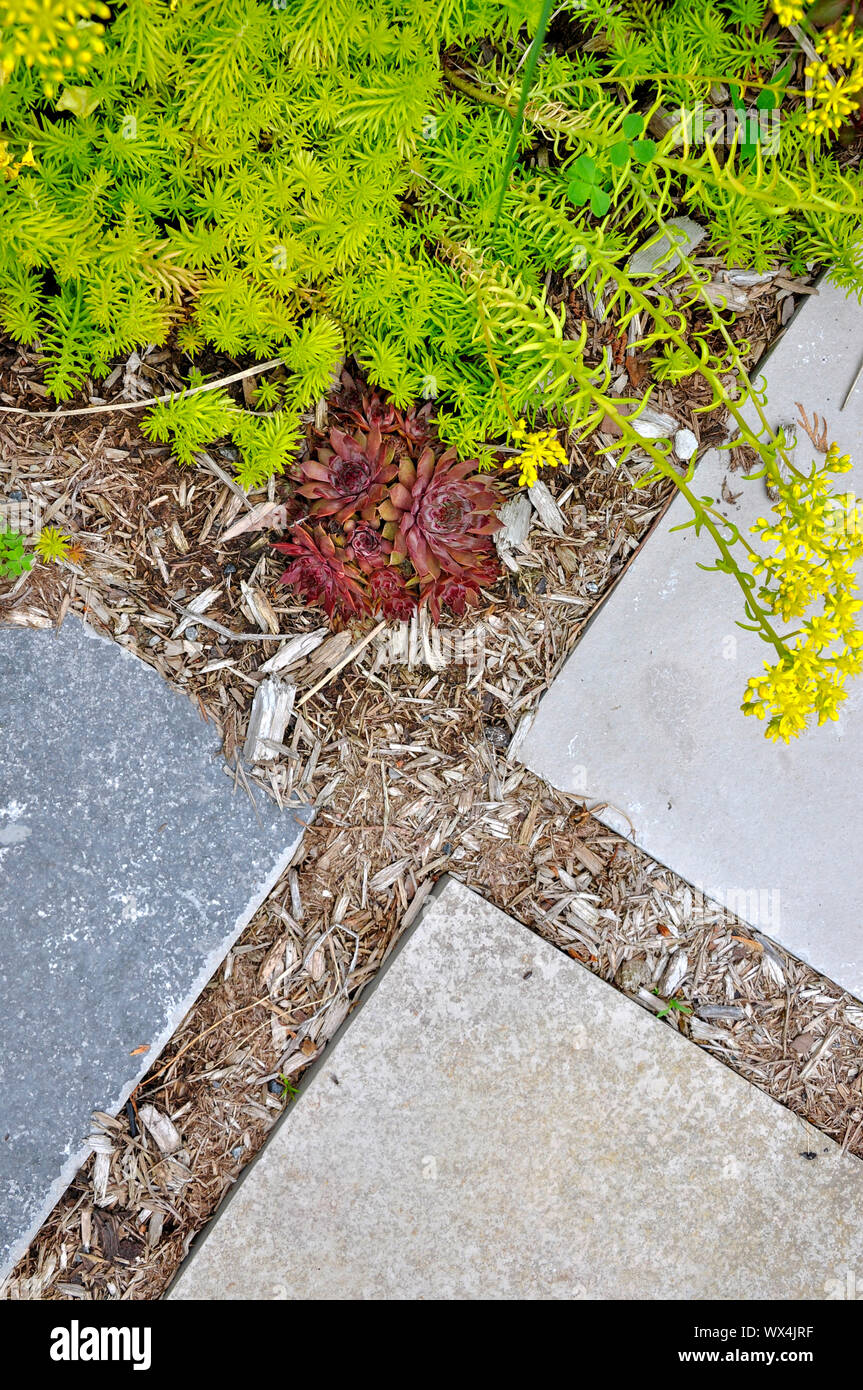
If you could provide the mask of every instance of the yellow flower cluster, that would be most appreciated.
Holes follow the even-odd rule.
[[[8,180],[14,179],[24,167],[37,167],[32,150],[32,144],[28,144],[27,152],[16,162],[8,149],[8,143],[0,138],[0,173]]]
[[[94,57],[104,52],[103,34],[105,25],[97,21],[110,19],[110,9],[100,0],[0,0],[0,83],[6,79],[21,58],[29,68],[36,68],[42,78],[44,95],[53,96],[57,87],[71,76],[84,74]]]
[[[519,458],[520,468],[519,485],[529,487],[536,483],[539,468],[543,466],[556,467],[567,464],[567,457],[553,430],[529,431],[525,421],[520,421],[510,432],[513,443],[524,445]]]
[[[819,724],[838,717],[838,707],[846,697],[845,680],[863,671],[863,632],[857,626],[857,614],[863,605],[858,599],[854,563],[863,556],[863,506],[852,493],[833,493],[829,475],[847,472],[852,462],[833,443],[821,467],[813,464],[808,478],[800,475],[787,482],[774,478],[779,496],[773,510],[776,520],[759,519],[751,531],[776,548],[771,555],[749,554],[754,573],[764,578],[757,597],[767,612],[785,621],[804,619],[785,642],[786,652],[775,664],[765,663],[764,674],[749,681],[742,706],[744,713],[768,720],[766,736],[787,741],[803,732],[810,717],[815,716]],[[820,610],[808,619],[803,616],[816,604]]]
[[[814,136],[836,134],[849,115],[859,108],[863,97],[863,30],[856,29],[853,16],[848,15],[839,27],[827,31],[815,41],[820,58],[806,67],[805,72],[812,82],[813,107],[804,117],[803,130]],[[832,69],[838,66],[846,68],[845,74],[834,77]]]
[[[800,22],[804,17],[807,6],[809,0],[772,0],[772,8],[781,25],[786,27]]]

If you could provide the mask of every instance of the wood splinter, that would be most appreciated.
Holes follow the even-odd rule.
[[[293,711],[297,687],[291,682],[271,675],[259,685],[254,696],[244,748],[244,757],[251,764],[277,759],[287,725]]]

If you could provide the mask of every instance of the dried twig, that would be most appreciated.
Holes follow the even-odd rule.
[[[149,397],[134,401],[118,401],[87,407],[49,411],[32,411],[24,408],[4,405],[0,406],[0,413],[51,421],[76,416],[85,416],[108,412],[130,412],[179,399],[199,393],[218,389],[284,365],[281,358],[256,364],[243,370],[212,382],[155,397]]]
[[[169,603],[186,618],[197,625],[202,625],[233,641],[242,642],[258,642],[262,641],[271,642],[283,641],[294,635],[290,633],[237,633],[203,614],[197,613],[191,608],[183,606],[175,600],[168,598]]]
[[[353,661],[359,654],[381,631],[387,624],[383,620],[356,644],[350,648],[343,658],[314,686],[297,702],[297,709],[301,708],[309,700],[329,683],[342,669]]]
[[[824,455],[829,448],[826,417],[821,417],[813,411],[813,418],[811,424],[803,406],[800,402],[795,402],[800,413],[799,423],[809,437],[816,449]]]

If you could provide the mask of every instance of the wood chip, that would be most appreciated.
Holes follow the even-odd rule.
[[[546,484],[539,480],[527,489],[530,502],[537,513],[544,527],[555,535],[561,536],[565,533],[567,522],[559,508]]]
[[[139,1118],[156,1143],[161,1153],[168,1155],[177,1152],[182,1146],[182,1140],[175,1126],[169,1117],[150,1104],[142,1104],[138,1110]]]
[[[504,525],[495,535],[495,544],[499,555],[504,564],[513,572],[518,572],[520,567],[515,553],[522,550],[526,545],[533,515],[530,500],[525,494],[520,493],[501,506],[499,516]]]
[[[296,696],[296,685],[278,677],[268,677],[258,687],[254,696],[244,748],[244,757],[251,764],[277,759],[287,725],[292,713]]]
[[[302,633],[288,639],[273,656],[263,663],[259,669],[263,673],[273,674],[295,664],[311,654],[324,642],[328,632],[327,627],[319,627],[308,633]]]

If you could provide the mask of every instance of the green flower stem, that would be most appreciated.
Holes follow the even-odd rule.
[[[704,528],[713,540],[727,569],[734,577],[744,595],[747,614],[756,621],[763,637],[783,657],[789,654],[787,647],[772,625],[767,613],[758,602],[739,565],[728,542],[713,518],[714,514],[692,490],[687,479],[669,462],[665,454],[637,433],[629,422],[629,418],[618,410],[613,400],[594,390],[589,382],[584,382],[584,388],[591,392],[596,403],[604,408],[606,415],[618,426],[624,439],[633,447],[639,448],[648,454],[658,472],[671,481],[689,504],[695,516],[697,530]]]
[[[702,302],[710,311],[714,329],[719,332],[729,350],[730,362],[739,376],[743,389],[743,399],[752,404],[773,448],[778,451],[790,472],[801,478],[805,476],[795,466],[766,417],[760,400],[754,388],[726,325],[704,292],[702,283],[694,265],[686,254],[678,249],[679,262],[687,272]],[[687,352],[696,365],[696,369],[708,383],[734,419],[744,440],[754,448],[764,460],[773,482],[779,481],[773,460],[763,453],[763,441],[754,432],[743,415],[740,402],[731,397],[719,375],[700,360],[682,334],[675,330],[669,320],[663,317],[661,321],[662,330],[679,348]],[[660,232],[667,231],[662,220],[640,186],[635,184],[636,195]],[[639,297],[645,311],[658,322],[656,311],[643,292]],[[627,292],[633,296],[639,295],[637,287],[627,282]]]
[[[744,573],[720,527],[723,523],[695,494],[690,487],[691,475],[683,476],[657,447],[637,433],[628,417],[619,410],[617,401],[600,388],[583,362],[575,363],[567,359],[564,364],[580,391],[591,403],[596,418],[607,417],[614,422],[620,431],[624,446],[630,450],[636,448],[646,452],[658,474],[671,480],[687,501],[693,511],[697,531],[703,527],[712,538],[720,554],[724,570],[733,575],[744,596],[746,613],[754,622],[763,638],[783,657],[788,655],[788,648],[775,630],[767,613],[755,598],[750,575]],[[475,286],[483,331],[484,347],[496,382],[502,383],[489,327],[489,317],[482,302],[483,269],[469,248],[453,245],[447,248],[451,253],[457,251]],[[594,423],[588,415],[588,424],[591,429]]]
[[[601,85],[632,86],[660,81],[679,82],[691,82],[696,80],[707,87],[725,84],[729,80],[727,74],[703,75],[699,73],[695,80],[691,73],[651,72],[638,75],[597,75],[583,81],[574,81],[571,86],[588,88],[594,84]],[[511,115],[515,115],[515,108],[503,97],[471,82],[449,68],[442,69],[445,82],[476,100],[502,108]],[[806,97],[806,89],[799,89],[775,80],[769,81],[748,78],[733,80],[741,89],[774,90],[779,94]]]

